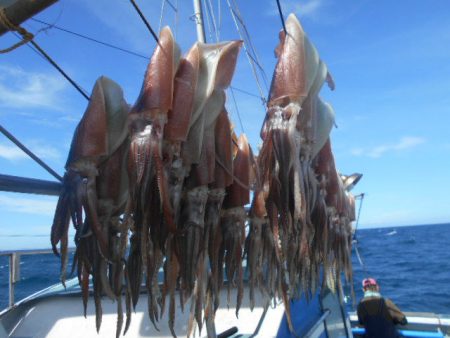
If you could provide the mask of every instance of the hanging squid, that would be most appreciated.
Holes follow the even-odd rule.
[[[148,293],[148,307],[150,320],[155,324],[159,317],[159,312],[158,308],[162,302],[157,277],[158,271],[163,262],[163,253],[165,242],[168,232],[174,233],[176,229],[170,198],[167,175],[164,169],[162,152],[164,129],[168,119],[168,113],[173,105],[173,98],[174,80],[178,66],[180,55],[179,49],[169,28],[165,27],[161,31],[158,44],[152,56],[145,75],[143,85],[139,96],[129,115],[129,126],[131,139],[128,166],[128,172],[130,180],[130,200],[128,214],[133,220],[132,234],[130,240],[130,253],[128,259],[128,268],[131,285],[133,306],[135,307],[138,300],[143,271],[146,278],[146,285]]]
[[[75,238],[76,250],[73,263],[77,268],[78,278],[82,293],[85,312],[89,293],[89,276],[92,276],[96,314],[97,332],[100,328],[102,313],[100,298],[104,292],[118,303],[118,334],[120,334],[123,321],[123,314],[121,309],[122,281],[125,271],[123,263],[127,241],[128,226],[120,218],[124,212],[128,194],[128,179],[126,173],[126,161],[129,142],[126,123],[129,107],[124,100],[121,88],[111,80],[105,77],[100,77],[95,84],[88,107],[77,127],[74,134],[67,163],[62,192],[59,198],[52,227],[51,242],[54,252],[58,254],[56,245],[61,242],[61,279],[64,285],[67,262],[68,228],[71,217],[76,231]]]
[[[182,253],[181,270],[182,303],[193,293],[191,308],[191,322],[194,316],[201,331],[202,325],[202,313],[205,301],[208,277],[207,270],[209,227],[211,223],[206,217],[214,217],[210,212],[206,213],[207,204],[209,197],[209,189],[208,185],[214,182],[216,165],[215,128],[217,118],[224,109],[225,99],[225,90],[230,84],[241,45],[241,41],[233,41],[217,44],[199,44],[201,53],[200,72],[196,95],[204,100],[195,100],[188,137],[182,148],[183,164],[189,173],[185,180],[185,189],[181,207],[180,217],[178,221],[180,232],[177,242],[177,246]],[[190,333],[192,324],[187,328]]]

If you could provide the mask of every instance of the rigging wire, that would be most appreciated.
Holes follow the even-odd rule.
[[[230,87],[230,91],[232,95],[233,100],[235,107],[235,108],[238,118],[242,132],[245,134],[245,130],[240,116],[240,112],[238,107],[237,102],[235,98],[233,87]]]
[[[253,75],[255,79],[260,95],[261,101],[262,99],[262,104],[265,105],[266,101],[257,72],[253,59],[249,56],[249,52],[247,48],[247,45],[246,40],[242,33],[237,20],[236,16],[236,12],[234,11],[230,2],[230,0],[226,0],[230,11],[238,33],[240,37],[244,42],[243,46],[247,57],[251,67]],[[243,23],[241,20],[241,24]]]
[[[89,101],[89,96],[86,91],[80,86],[56,63],[38,44],[32,40],[28,42],[32,43],[32,47],[27,44],[32,50],[43,58],[50,63],[53,67],[57,69],[64,78],[70,82],[79,93]],[[22,38],[13,32],[20,40]]]
[[[220,42],[220,37],[222,21],[222,15],[221,4],[221,0],[219,0],[217,1],[218,15],[218,39]]]
[[[130,0],[131,3],[134,8],[137,12],[140,17],[146,26],[157,43],[162,49],[162,46],[160,45],[158,37],[147,20],[135,1],[136,0]]]
[[[68,75],[33,39],[34,35],[30,33],[23,28],[22,27],[13,25],[9,20],[4,14],[2,9],[0,12],[2,13],[1,20],[13,34],[17,37],[19,32],[22,37],[18,37],[21,41],[17,44],[7,49],[6,51],[14,49],[18,47],[23,44],[30,42],[37,51],[55,68],[77,89],[77,91],[89,101],[89,97],[83,89],[72,79]]]
[[[261,99],[261,97],[255,94],[249,92],[245,90],[238,88],[234,86],[231,86],[229,87],[237,91],[247,95],[250,96],[260,99]]]
[[[89,101],[91,99],[90,98],[85,92],[65,71],[47,54],[37,43],[32,40],[29,42],[44,56],[46,60],[60,72],[78,91],[79,93]]]
[[[158,31],[160,34],[161,30],[162,22],[164,14],[165,4],[166,4],[166,0],[163,0],[161,6],[160,18],[159,22]]]
[[[44,56],[39,53],[34,47],[28,44],[25,44],[25,46],[26,46],[32,50],[34,52],[40,57],[44,60],[47,61]],[[14,34],[18,39],[22,39],[21,38],[17,33],[13,32],[10,33]]]
[[[178,12],[178,0],[177,0],[175,5],[172,4],[170,0],[165,0],[173,10],[174,12]]]
[[[252,57],[255,61],[257,66],[260,70],[265,86],[265,87],[268,92],[268,81],[267,76],[264,69],[261,64],[258,54],[254,46],[246,25],[245,24],[238,6],[235,0],[232,0],[235,5],[235,6],[234,10],[236,14],[238,19],[243,27],[244,33],[247,39],[247,43],[250,48],[251,52],[253,53],[254,57],[252,55]]]
[[[53,28],[61,30],[61,31],[75,36],[79,38],[88,40],[95,43],[108,47],[126,52],[134,56],[149,60],[149,58],[143,55],[141,55],[132,51],[106,43],[100,40],[95,39],[78,33],[73,31],[52,25],[53,27]],[[258,95],[232,85],[233,90],[240,92],[249,96],[261,99],[262,98]],[[46,60],[44,56],[39,53],[36,49],[31,46],[27,44],[26,46],[33,50],[35,53],[45,60]],[[51,25],[47,22],[35,19],[31,19],[46,25]],[[20,35],[16,34],[15,35],[20,39]],[[85,92],[87,91],[83,89]]]
[[[178,4],[178,0],[176,0],[174,11],[175,11],[175,36],[178,37],[178,33],[179,17]],[[169,3],[170,5],[170,0]]]
[[[280,2],[279,0],[276,0],[277,5],[280,17],[282,24],[283,29],[286,35],[287,35],[287,30],[286,30],[284,18],[281,7]]]
[[[209,35],[210,41],[213,41],[212,32],[211,24],[210,19],[210,14],[209,12],[205,1],[203,1],[204,12],[206,12],[206,20],[208,28]],[[207,42],[206,40],[205,42]]]
[[[216,42],[219,42],[219,38],[217,26],[216,20],[215,16],[214,11],[211,0],[207,0],[206,4],[207,10],[208,13],[211,18],[212,24],[213,26],[216,39]]]
[[[48,26],[48,28],[53,28],[72,35],[88,40],[95,43],[99,44],[133,55],[147,60],[149,59],[148,57],[143,55],[126,49],[115,45],[104,42],[99,40],[79,33],[51,24],[44,21],[33,18],[31,18],[31,20]]]

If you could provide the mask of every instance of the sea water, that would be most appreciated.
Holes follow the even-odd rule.
[[[450,313],[450,224],[371,229],[358,230],[356,235],[357,241],[354,245],[357,249],[363,265],[361,265],[354,249],[352,256],[354,276],[354,287],[356,295],[356,303],[362,295],[361,286],[362,279],[369,276],[378,280],[383,295],[393,300],[402,311],[412,311],[442,313]],[[60,259],[51,254],[46,255],[24,256],[21,259],[20,274],[20,280],[16,285],[15,298],[19,300],[33,293],[51,285],[59,282]],[[0,309],[4,309],[8,304],[8,257],[0,257]],[[348,306],[351,310],[350,289],[348,285],[345,290],[348,301]]]
[[[439,225],[430,225],[358,230],[356,236],[352,257],[355,290],[357,301],[362,297],[362,279],[368,277],[374,277],[380,286],[381,294],[385,297],[389,298],[403,311],[446,313],[450,313],[450,224],[441,224]],[[363,264],[359,260],[355,250],[356,248]]]

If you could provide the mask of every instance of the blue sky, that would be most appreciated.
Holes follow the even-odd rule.
[[[450,61],[450,2],[445,0],[427,1],[281,0],[285,16],[292,11],[298,15],[306,32],[332,73],[336,83],[336,90],[332,92],[325,86],[320,95],[334,106],[337,126],[332,132],[332,142],[338,169],[343,173],[361,172],[365,175],[353,192],[366,194],[359,227],[393,226],[450,222],[449,196],[450,179],[447,173],[450,165]],[[48,63],[25,45],[9,53],[0,55],[0,123],[62,175],[72,135],[87,103]],[[122,85],[128,103],[134,103],[140,89],[147,60],[85,41],[54,29],[38,32],[36,41],[89,93],[96,79],[104,74]],[[70,30],[149,56],[153,51],[155,43],[127,0],[63,0],[35,17]],[[49,247],[48,239],[56,198],[0,192],[0,249],[23,247]],[[281,26],[274,0],[238,1],[247,27],[270,82],[276,60],[273,53]],[[24,155],[0,134],[0,173],[52,180],[51,176]],[[194,23],[189,18],[193,13],[191,0],[179,0],[178,21],[171,7],[167,6],[161,23],[171,26],[184,53],[196,40]],[[265,112],[260,99],[235,91],[243,127],[256,151],[260,143],[259,132]],[[258,95],[258,90],[243,50],[232,83],[236,87]],[[239,38],[225,2],[221,0],[220,40]],[[161,1],[140,1],[139,4],[154,28],[159,26]],[[237,131],[242,131],[230,94],[227,103]],[[9,32],[0,38],[0,47],[4,48],[16,42],[17,38]],[[44,26],[28,20],[23,26],[33,33]],[[25,237],[4,237],[11,235],[38,235],[32,239]],[[218,17],[217,1],[212,1]],[[214,36],[207,33],[208,41]]]

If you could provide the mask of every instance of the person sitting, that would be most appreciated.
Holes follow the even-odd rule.
[[[396,324],[406,325],[407,321],[406,317],[392,301],[381,296],[379,286],[374,278],[365,278],[362,283],[363,287],[364,295],[357,307],[357,312],[359,323],[365,327],[366,334],[365,336],[369,338],[391,338],[400,337],[395,325]]]

